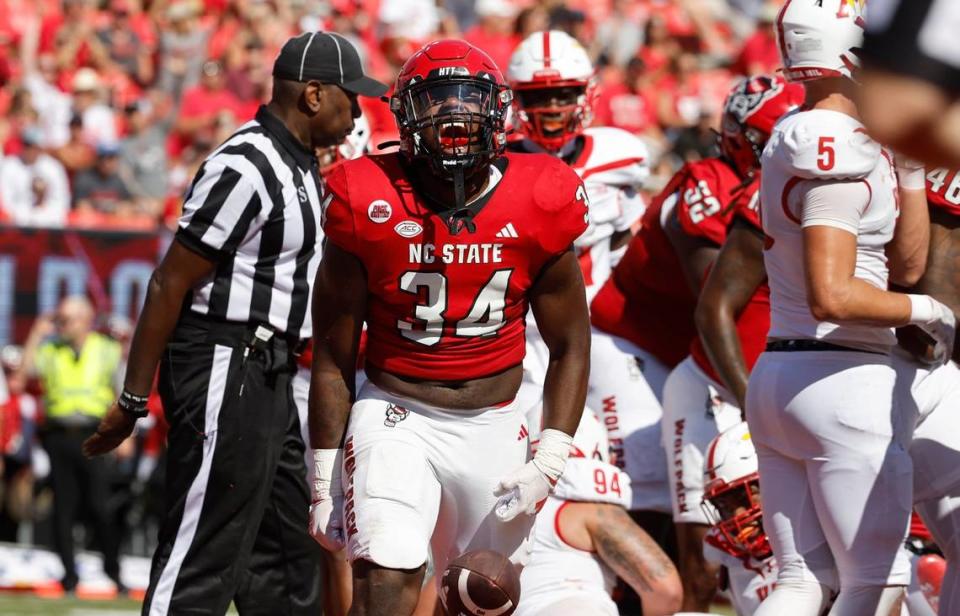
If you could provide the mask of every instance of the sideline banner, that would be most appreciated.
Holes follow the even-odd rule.
[[[61,299],[69,295],[86,294],[93,300],[99,318],[103,320],[111,316],[121,316],[135,321],[143,302],[150,276],[157,262],[164,236],[161,232],[109,231],[29,228],[0,225],[0,346],[12,343],[23,344],[36,316],[53,310]]]

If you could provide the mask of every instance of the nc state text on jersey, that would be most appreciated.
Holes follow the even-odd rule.
[[[462,244],[445,244],[438,247],[431,243],[417,244],[411,243],[409,247],[409,264],[431,264],[437,262],[441,262],[445,264],[477,264],[502,263],[502,250],[503,244],[497,243]]]

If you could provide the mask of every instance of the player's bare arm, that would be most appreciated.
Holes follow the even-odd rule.
[[[947,306],[956,314],[960,309],[960,270],[954,265],[960,261],[960,225],[955,217],[939,208],[930,208],[930,244],[927,264],[925,272],[916,285],[912,287],[911,292],[930,295]],[[929,338],[921,333],[917,327],[900,328],[897,333],[900,344],[917,356],[926,360],[930,360]],[[953,358],[956,362],[960,357],[960,350],[955,343]]]
[[[571,436],[576,430],[585,404],[590,352],[590,328],[582,274],[572,249],[564,253],[547,265],[531,289],[530,304],[542,336],[551,354],[544,387],[544,405],[543,428],[559,430]]]
[[[309,421],[311,447],[318,449],[335,449],[340,448],[347,419],[355,392],[355,377],[360,337],[366,308],[366,275],[362,265],[354,256],[328,242],[316,277],[312,306],[316,339],[312,370],[308,417]]]
[[[736,317],[747,304],[766,277],[763,259],[763,237],[761,232],[745,222],[736,219],[730,232],[701,291],[695,315],[697,327],[707,355],[726,387],[736,398],[740,408],[744,409],[747,384],[749,375],[736,325]]]
[[[342,516],[343,492],[340,479],[342,464],[342,440],[355,391],[355,375],[360,336],[366,308],[366,276],[362,264],[352,255],[328,241],[317,272],[312,303],[315,342],[308,407],[308,424],[314,459],[313,487],[310,517],[311,534],[329,553],[342,549],[345,541]]]
[[[888,258],[890,283],[907,287],[913,286],[922,276],[927,265],[930,234],[930,223],[922,166],[919,170],[919,187],[907,187],[901,184],[899,192],[900,196],[900,210],[893,239],[886,247],[886,253]],[[905,173],[900,173],[902,183]]]
[[[804,260],[808,301],[812,313],[818,320],[838,322],[859,322],[882,326],[897,326],[906,324],[910,320],[911,302],[905,294],[891,293],[876,287],[855,276],[857,248],[857,236],[840,229],[824,226],[810,226],[803,229],[804,245]]]
[[[188,291],[214,270],[216,263],[189,249],[179,241],[174,241],[158,267],[154,271],[149,283],[145,304],[132,339],[123,389],[144,398],[149,395],[163,350],[178,321],[184,299]],[[114,449],[132,433],[137,418],[125,412],[115,403],[104,417],[96,433],[84,443],[83,452],[89,456],[104,454]]]
[[[575,508],[582,507],[586,510],[582,515],[584,529],[589,539],[589,549],[596,551],[602,561],[631,586],[642,598],[645,616],[673,614],[680,609],[682,600],[682,588],[676,568],[670,559],[649,535],[634,522],[623,508],[615,505],[592,503],[571,505],[567,509],[574,508],[571,514],[577,515]],[[566,509],[561,519],[568,513]]]
[[[686,279],[695,297],[699,294],[705,275],[719,252],[719,246],[707,239],[700,237],[693,237],[684,231],[677,216],[676,207],[669,215],[669,217],[664,229],[680,261]]]

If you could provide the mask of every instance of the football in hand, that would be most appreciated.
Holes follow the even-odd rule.
[[[478,550],[465,553],[456,558],[444,571],[441,580],[440,597],[446,616],[508,616],[514,612],[518,604],[520,596],[520,582],[518,573],[513,564],[503,555],[490,550]]]

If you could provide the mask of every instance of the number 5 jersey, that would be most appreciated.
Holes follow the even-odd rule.
[[[506,153],[491,165],[489,183],[482,195],[467,205],[469,216],[456,216],[428,200],[414,188],[400,154],[390,153],[345,161],[328,175],[323,227],[329,241],[360,260],[367,273],[367,362],[385,371],[407,377],[453,381],[474,379],[495,374],[521,363],[525,352],[525,317],[528,307],[528,293],[544,266],[569,249],[588,224],[587,195],[577,174],[561,161],[548,155]]]

